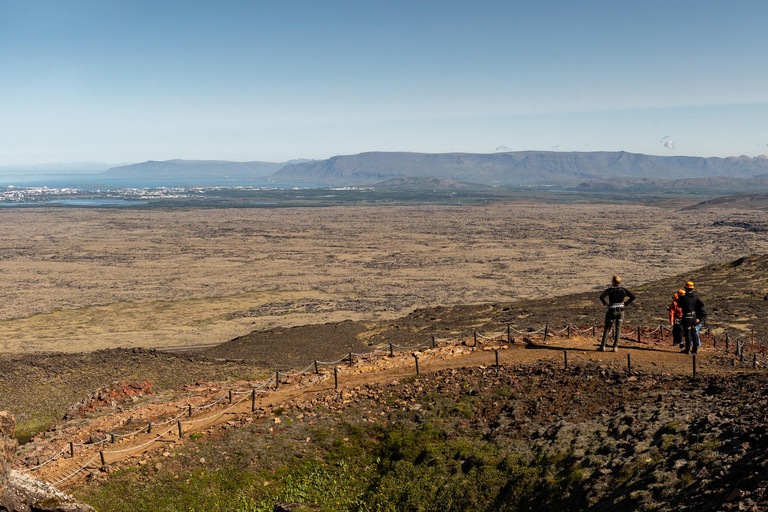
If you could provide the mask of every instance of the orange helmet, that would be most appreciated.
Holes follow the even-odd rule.
[[[694,288],[694,283],[691,281],[687,281],[685,284],[685,289],[688,290],[693,290]]]
[[[679,294],[678,293],[674,293],[672,297],[674,298],[672,299],[677,299],[679,298]]]
[[[685,294],[685,290],[683,289],[679,289],[677,293],[680,297],[681,296]]]

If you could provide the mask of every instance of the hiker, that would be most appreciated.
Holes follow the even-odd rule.
[[[678,304],[682,311],[683,316],[682,318],[683,336],[685,343],[685,348],[682,353],[689,354],[691,353],[696,354],[700,345],[700,340],[698,334],[698,330],[702,324],[707,315],[702,300],[694,293],[694,284],[691,280],[685,283],[685,294],[678,298]]]
[[[683,347],[683,331],[681,323],[682,317],[682,311],[678,303],[679,297],[685,294],[685,290],[681,289],[672,295],[673,300],[667,308],[669,312],[670,321],[672,328],[673,342],[673,346]]]
[[[632,303],[635,299],[634,294],[620,285],[622,279],[618,276],[613,276],[612,281],[612,286],[608,288],[600,295],[600,299],[603,305],[608,307],[605,317],[605,326],[601,345],[598,351],[605,351],[610,329],[613,324],[614,328],[614,339],[613,350],[615,353],[618,349],[618,344],[620,337],[620,331],[624,315],[624,307]],[[630,298],[624,303],[626,297]]]

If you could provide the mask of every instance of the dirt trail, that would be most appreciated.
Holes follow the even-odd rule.
[[[272,412],[282,404],[295,399],[345,392],[366,384],[389,382],[412,378],[418,372],[424,378],[429,378],[429,373],[437,370],[470,366],[490,367],[497,364],[514,367],[548,364],[576,366],[593,365],[602,369],[625,373],[629,379],[628,364],[634,374],[661,373],[671,375],[692,376],[694,360],[657,336],[636,340],[623,337],[618,353],[597,351],[598,339],[581,336],[550,336],[545,341],[539,335],[528,343],[507,344],[503,338],[489,339],[483,337],[475,347],[473,337],[455,343],[398,352],[391,356],[385,351],[357,357],[352,365],[345,361],[337,362],[335,376],[332,367],[320,367],[320,373],[282,374],[276,390],[273,376],[268,388],[256,392],[256,399],[252,402],[253,388],[262,384],[250,382],[226,383],[200,383],[195,386],[184,386],[171,396],[156,397],[153,402],[91,419],[70,421],[40,435],[24,448],[15,466],[22,470],[46,464],[30,472],[33,476],[66,488],[127,463],[146,464],[151,457],[206,435],[214,435],[218,427],[227,428],[254,422],[276,421]],[[733,353],[724,354],[722,344],[714,349],[711,338],[704,336],[702,348],[697,358],[697,373],[701,375],[739,370],[751,371],[751,364],[739,362]],[[190,417],[185,413],[190,405],[196,411]],[[69,455],[70,442],[74,443],[74,457]],[[177,420],[182,422],[182,435],[180,439]],[[151,433],[147,433],[146,424],[153,422]],[[89,442],[101,442],[96,446],[81,446]],[[48,462],[56,453],[62,453],[57,459]],[[233,391],[231,406],[227,393]],[[756,367],[762,370],[763,358]],[[103,466],[99,450],[103,451]]]

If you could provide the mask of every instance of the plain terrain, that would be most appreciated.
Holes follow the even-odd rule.
[[[730,261],[748,254],[768,252],[763,211],[728,209],[686,211],[633,204],[555,204],[516,202],[468,206],[341,206],[321,208],[245,209],[5,209],[0,212],[0,274],[3,283],[0,351],[10,353],[41,351],[76,352],[118,347],[177,348],[214,345],[257,330],[348,320],[382,320],[398,318],[419,307],[506,302],[602,290],[613,274],[621,274],[628,288],[711,264]]]

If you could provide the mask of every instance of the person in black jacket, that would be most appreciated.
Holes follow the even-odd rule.
[[[618,349],[618,344],[620,337],[620,331],[624,316],[624,307],[635,300],[634,294],[620,285],[622,279],[618,276],[613,276],[612,281],[612,286],[604,291],[599,297],[603,305],[608,307],[605,317],[605,326],[601,345],[598,350],[605,351],[608,338],[611,326],[614,325],[614,341],[613,350],[615,353]],[[625,302],[624,299],[628,297],[630,299]]]
[[[682,319],[683,335],[685,343],[685,349],[681,352],[687,354],[691,353],[696,354],[700,343],[698,335],[697,327],[703,322],[707,315],[703,301],[694,293],[694,285],[692,281],[688,281],[685,285],[685,294],[677,300],[683,315]]]

